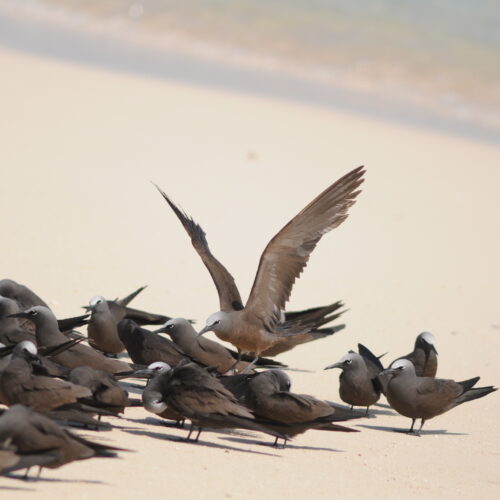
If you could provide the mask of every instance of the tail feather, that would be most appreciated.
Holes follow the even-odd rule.
[[[492,386],[486,386],[488,387],[474,388],[470,389],[459,396],[454,400],[454,406],[483,397],[498,389]]]

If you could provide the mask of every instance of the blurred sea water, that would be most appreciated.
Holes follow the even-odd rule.
[[[225,79],[224,85],[245,87],[249,80],[259,90],[265,80],[272,95],[299,98],[341,107],[412,120],[500,142],[500,3],[495,0],[148,0],[3,0],[0,4],[0,45],[46,53],[71,59],[73,46],[75,58],[92,62],[91,51],[99,59],[99,52],[111,51],[107,62],[113,63],[113,53],[135,51],[142,63],[138,66],[130,59],[130,70],[141,69],[154,74],[155,58],[161,70],[157,76],[169,76],[169,66],[179,68],[184,60],[201,64],[199,73],[208,75],[211,67],[218,74],[217,78],[206,76],[214,85]],[[127,69],[124,61],[119,69]]]

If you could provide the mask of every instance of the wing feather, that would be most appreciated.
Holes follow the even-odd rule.
[[[260,320],[266,329],[272,332],[281,320],[281,313],[290,296],[293,285],[307,264],[310,255],[323,235],[341,224],[348,216],[348,209],[355,203],[355,199],[360,192],[357,188],[363,183],[364,167],[361,166],[348,173],[325,190],[310,203],[272,238],[261,256],[257,273],[245,308],[248,314],[252,314]]]

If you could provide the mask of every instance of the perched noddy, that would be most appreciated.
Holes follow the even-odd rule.
[[[130,366],[126,363],[122,361],[108,358],[92,348],[81,344],[78,344],[54,356],[53,360],[67,368],[74,368],[80,366],[89,366],[93,368],[102,370],[113,374],[130,372]],[[37,341],[39,346],[51,346],[61,344],[69,339],[59,330],[56,318],[51,310],[42,306],[36,306],[22,312],[12,315],[12,317],[23,317],[28,319],[35,324],[35,330]]]
[[[163,419],[175,421],[178,426],[183,426],[185,419],[181,414],[166,405],[162,400],[162,386],[164,381],[162,375],[169,373],[172,368],[166,362],[159,361],[150,364],[146,369],[140,370],[135,374],[142,375],[146,375],[151,377],[143,391],[142,396],[143,405],[145,409]]]
[[[0,448],[0,475],[4,475],[17,470],[25,469],[29,469],[33,466],[37,466],[42,467],[52,461],[56,458],[56,453],[52,454],[49,452],[42,453],[18,454],[15,449],[15,447],[7,445],[7,448]]]
[[[187,355],[172,341],[158,334],[142,328],[132,320],[124,319],[118,323],[118,332],[121,340],[125,346],[130,357],[134,364],[148,365],[157,361],[162,361],[170,365],[175,367],[183,360],[187,359]]]
[[[198,427],[197,441],[201,432],[204,427],[215,428],[243,428],[263,432],[284,439],[288,438],[284,434],[259,424],[255,422],[255,418],[251,411],[240,404],[232,393],[224,387],[218,379],[204,368],[194,363],[184,363],[173,369],[167,370],[154,378],[159,397],[152,402],[156,408],[155,413],[159,414],[168,408],[174,410],[185,418],[191,420],[192,426],[187,438],[189,440],[194,427]]]
[[[92,401],[97,406],[115,414],[123,413],[125,407],[130,405],[127,392],[121,387],[111,374],[86,366],[82,366],[72,369],[69,375],[69,381],[76,385],[85,387],[90,389]]]
[[[284,282],[284,288],[280,286],[260,304],[253,304],[265,310],[262,321],[257,321],[255,327],[261,329],[263,321],[265,333],[277,333],[272,337],[272,342],[267,342],[267,347],[263,345],[260,353],[264,356],[274,356],[291,349],[299,344],[326,337],[342,329],[345,324],[319,330],[319,326],[323,325],[339,317],[342,311],[334,315],[330,314],[341,307],[342,303],[338,302],[329,306],[288,313],[282,314],[294,281],[306,264],[310,253],[326,229],[318,229],[318,233],[314,234],[314,228],[310,226],[310,231],[305,230],[304,226],[311,215],[316,216],[319,211],[325,209],[325,201],[338,202],[334,198],[338,192],[334,194],[325,192],[322,200],[317,200],[316,208],[309,205],[307,214],[302,217],[297,217],[273,239],[264,252],[254,286],[252,298],[269,284],[274,288],[275,284],[262,279],[270,269],[276,268],[280,271],[274,278]],[[176,206],[160,188],[156,186],[178,218],[191,239],[192,244],[208,270],[214,282],[219,296],[220,310],[229,315],[246,309],[245,314],[258,312],[247,308],[252,304],[249,300],[245,309],[233,276],[215,257],[210,251],[204,230],[195,221]],[[224,340],[228,340],[226,334],[214,332]],[[324,217],[325,221],[332,213],[328,208]],[[250,314],[250,318],[246,318],[251,323],[255,321],[255,315]],[[329,230],[342,221],[335,220]],[[347,208],[343,205],[338,207],[341,212]],[[214,325],[221,328],[222,322]],[[356,193],[350,195],[355,198]],[[257,283],[262,270],[262,275]],[[269,267],[265,265],[266,260]]]
[[[323,235],[340,224],[347,218],[349,207],[353,205],[357,196],[360,192],[359,187],[363,183],[364,168],[359,167],[344,176],[321,193],[287,224],[268,244],[261,257],[255,280],[245,307],[239,310],[217,312],[208,318],[206,326],[200,331],[200,335],[208,331],[214,331],[218,337],[235,345],[239,351],[257,356],[277,343],[281,336],[294,335],[280,330],[279,326],[283,321],[285,304],[289,299],[294,282],[307,264],[310,255]]]
[[[10,362],[1,373],[0,384],[0,393],[5,400],[7,405],[23,404],[41,412],[46,412],[68,404],[75,403],[81,398],[88,398],[93,395],[88,388],[72,384],[56,378],[43,376],[38,376],[33,374],[31,365],[32,361],[38,359],[37,350],[34,344],[29,341],[23,341],[14,348]]]
[[[14,447],[17,453],[21,455],[44,454],[53,458],[42,466],[50,468],[56,468],[72,461],[94,457],[116,457],[116,451],[127,451],[121,449],[93,442],[76,435],[64,429],[48,418],[22,405],[14,405],[0,416],[0,448],[5,446]]]
[[[151,324],[162,324],[169,320],[167,316],[150,313],[127,307],[130,302],[146,287],[142,287],[122,299],[118,299],[114,301],[110,301],[101,296],[96,296],[89,300],[89,306],[84,306],[85,309],[91,311],[91,316],[88,326],[88,331],[89,343],[94,347],[108,354],[117,354],[124,351],[125,347],[119,337],[117,327],[118,323],[124,318],[133,320],[138,324],[142,325]]]
[[[353,429],[332,423],[357,418],[363,415],[354,415],[352,411],[332,406],[326,402],[305,394],[295,394],[290,392],[291,380],[285,372],[273,369],[262,372],[250,377],[248,383],[245,395],[245,403],[254,413],[259,423],[264,419],[276,430],[291,437],[304,432],[310,429],[351,432],[358,432]]]
[[[435,338],[433,334],[429,332],[422,332],[417,336],[413,352],[396,359],[407,359],[414,364],[416,375],[420,377],[436,377],[438,361],[437,358],[437,351],[435,347]],[[391,368],[396,360],[389,366]]]
[[[164,326],[157,331],[158,333],[163,332],[168,334],[176,345],[188,356],[194,361],[207,367],[212,367],[216,368],[218,373],[223,374],[232,369],[240,371],[246,367],[248,363],[242,361],[238,363],[227,349],[219,343],[203,337],[199,337],[196,331],[189,321],[183,318],[175,318],[166,322]]]
[[[382,385],[379,380],[378,376],[384,369],[379,359],[371,351],[361,344],[358,344],[358,348],[359,354],[351,351],[342,357],[338,362],[328,366],[324,369],[340,368],[342,371],[339,378],[339,394],[341,399],[352,406],[366,406],[366,415],[368,415],[369,407],[379,400],[382,389]]]
[[[425,421],[448,411],[458,405],[487,395],[497,389],[492,386],[478,388],[474,387],[481,377],[476,377],[465,381],[459,382],[447,379],[439,379],[432,377],[418,377],[412,362],[407,359],[400,359],[393,362],[392,367],[382,372],[390,377],[386,391],[387,399],[392,408],[402,415],[412,419],[412,424],[409,433],[413,433],[415,421],[420,418],[422,423],[416,434],[419,435]]]

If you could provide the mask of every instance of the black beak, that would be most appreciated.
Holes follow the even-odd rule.
[[[5,317],[9,318],[28,318],[30,317],[28,313],[24,312],[18,312],[20,313],[18,313],[11,314]]]

